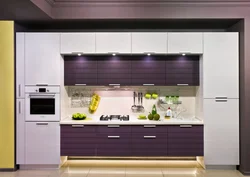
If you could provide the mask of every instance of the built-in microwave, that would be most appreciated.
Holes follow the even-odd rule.
[[[60,121],[60,87],[25,87],[25,120],[28,121],[47,121],[45,122],[52,121]]]

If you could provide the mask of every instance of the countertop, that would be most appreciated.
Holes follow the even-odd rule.
[[[87,119],[89,120],[72,120],[72,118],[70,117],[63,118],[60,122],[60,124],[68,124],[70,125],[75,124],[94,125],[109,125],[113,124],[118,125],[143,125],[147,124],[154,125],[182,125],[186,124],[193,125],[202,125],[204,124],[203,121],[195,118],[191,119],[177,119],[173,118],[169,119],[164,119],[162,118],[158,121],[148,120],[140,120],[135,116],[131,116],[130,114],[130,120],[128,121],[100,121],[100,116],[93,116],[89,118]]]

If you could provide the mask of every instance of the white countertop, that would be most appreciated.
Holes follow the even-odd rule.
[[[61,124],[71,124],[69,125],[76,124],[97,125],[108,125],[112,124],[125,125],[143,125],[147,124],[162,125],[181,125],[185,124],[194,125],[202,125],[204,124],[203,121],[195,118],[191,119],[174,119],[176,118],[169,119],[165,119],[161,118],[159,121],[149,120],[140,120],[135,116],[131,116],[130,114],[129,121],[100,121],[100,116],[95,116],[89,117],[93,120],[72,120],[72,118],[71,117],[67,117],[61,120],[60,123]]]

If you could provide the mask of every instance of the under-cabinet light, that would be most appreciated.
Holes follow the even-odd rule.
[[[114,56],[116,56],[116,53],[111,54]]]
[[[79,53],[76,55],[80,56],[83,54]]]
[[[182,52],[182,56],[185,56],[187,54],[183,53]]]

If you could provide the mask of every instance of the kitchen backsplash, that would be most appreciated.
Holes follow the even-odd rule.
[[[157,106],[157,110],[160,115],[163,116],[169,106],[165,104],[158,104],[158,99],[146,99],[143,97],[144,112],[132,112],[131,107],[134,104],[133,99],[133,92],[143,92],[143,96],[146,93],[155,93],[159,94],[159,98],[165,100],[166,95],[180,96],[179,99],[183,104],[178,105],[178,111],[181,111],[180,117],[185,117],[189,118],[195,116],[195,87],[185,87],[185,89],[180,89],[177,87],[154,87],[154,89],[150,88],[140,87],[131,88],[133,87],[126,88],[96,87],[81,87],[65,87],[65,93],[62,93],[62,107],[64,114],[62,114],[62,118],[69,116],[77,112],[86,113],[90,117],[94,115],[95,116],[115,114],[130,115],[136,115],[143,114],[147,115],[151,111],[154,104]],[[96,93],[102,97],[97,110],[93,115],[88,112],[88,107],[91,97],[93,93]],[[136,96],[136,104],[138,104],[138,99]],[[175,104],[171,106],[176,106]]]

